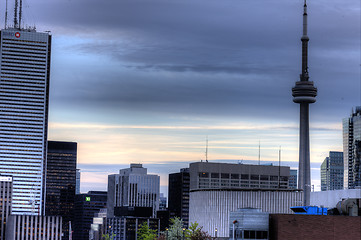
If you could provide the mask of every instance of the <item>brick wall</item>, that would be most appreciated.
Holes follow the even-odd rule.
[[[270,214],[270,240],[342,240],[361,240],[361,217],[337,216],[324,216],[306,215],[284,214]]]

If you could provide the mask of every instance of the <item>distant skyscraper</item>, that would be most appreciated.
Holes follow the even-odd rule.
[[[343,119],[343,141],[344,163],[344,188],[352,189],[361,187],[361,106],[358,106],[355,111],[352,111],[351,116],[348,118]]]
[[[329,152],[329,156],[328,158],[327,156],[321,165],[321,191],[334,190],[343,189],[344,168],[343,161],[343,152],[339,152],[331,151]]]
[[[76,178],[77,150],[77,142],[72,142],[48,141],[47,163],[46,182],[46,200],[45,213],[49,216],[62,216],[63,220],[63,224],[64,240],[68,238],[68,233],[69,221],[73,222],[75,194]]]
[[[142,164],[131,164],[129,168],[121,169],[118,174],[108,175],[108,191],[107,214],[108,217],[115,217],[115,208],[130,207],[145,207],[152,208],[153,215],[151,216],[156,217],[156,212],[159,208],[160,183],[160,179],[158,175],[153,175],[147,174],[147,169],[142,167]]]
[[[189,205],[190,183],[190,179],[189,168],[182,168],[179,173],[173,173],[169,174],[168,185],[168,204],[169,214],[171,218],[177,217],[183,220],[184,227],[188,227],[189,223]]]
[[[30,30],[9,28],[1,30],[0,65],[1,63],[0,78],[0,87],[1,91],[0,100],[0,146],[0,174],[9,175],[13,175],[13,197],[12,214],[41,214],[44,210],[45,168],[47,141],[50,65],[51,35]]]
[[[166,210],[167,208],[167,199],[162,192],[161,194],[160,192],[159,205],[159,210]]]
[[[290,169],[289,185],[289,188],[293,189],[297,189],[297,170],[295,169]]]
[[[310,158],[309,135],[309,105],[316,101],[317,90],[314,86],[313,82],[309,81],[308,64],[308,44],[309,38],[307,34],[307,5],[305,0],[304,4],[303,23],[303,36],[301,37],[302,45],[302,68],[300,76],[300,81],[297,81],[295,87],[292,88],[293,102],[300,104],[300,120],[299,143],[299,169],[298,188],[303,190],[304,196],[304,204],[305,206],[309,205],[310,201],[311,184],[310,165]]]
[[[81,176],[80,169],[77,169],[76,172],[76,194],[80,194],[80,180]]]

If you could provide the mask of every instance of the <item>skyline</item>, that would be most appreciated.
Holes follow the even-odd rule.
[[[188,163],[205,159],[205,146],[207,135],[209,140],[208,157],[210,161],[223,161],[254,160],[254,164],[258,164],[258,145],[261,141],[261,160],[278,163],[278,149],[282,146],[282,165],[289,163],[293,169],[298,166],[298,106],[292,102],[291,90],[301,71],[302,0],[256,1],[166,1],[162,0],[144,1],[112,1],[102,4],[95,0],[63,1],[52,1],[36,0],[29,7],[24,0],[24,22],[31,24],[31,13],[35,16],[38,31],[51,30],[53,37],[50,86],[49,131],[49,140],[78,141],[78,167],[82,172],[81,191],[106,189],[107,176],[129,166],[130,162],[141,163],[152,173],[160,174],[163,187],[167,179],[166,175],[171,172],[177,172]],[[344,3],[320,0],[308,2],[309,20],[309,56],[310,80],[314,82],[319,91],[317,101],[310,109],[310,128],[312,184],[319,185],[319,167],[329,151],[342,151],[342,118],[348,117],[355,106],[360,105],[360,3],[354,0]]]

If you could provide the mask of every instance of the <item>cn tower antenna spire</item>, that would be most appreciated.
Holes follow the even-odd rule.
[[[307,21],[307,4],[305,0],[303,8],[303,33],[301,38],[302,46],[302,68],[299,81],[297,81],[295,87],[292,88],[293,102],[300,104],[300,121],[299,144],[299,170],[298,187],[303,190],[303,205],[307,206],[310,205],[311,180],[310,171],[310,154],[309,131],[309,104],[316,102],[317,90],[312,81],[309,81],[308,62],[308,45],[309,39],[307,31],[308,24]]]

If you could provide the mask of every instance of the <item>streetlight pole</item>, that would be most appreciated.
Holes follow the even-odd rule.
[[[217,234],[218,230],[219,229],[215,228],[215,239],[217,239]]]
[[[233,222],[233,240],[235,240],[235,224],[239,221],[235,220]]]

